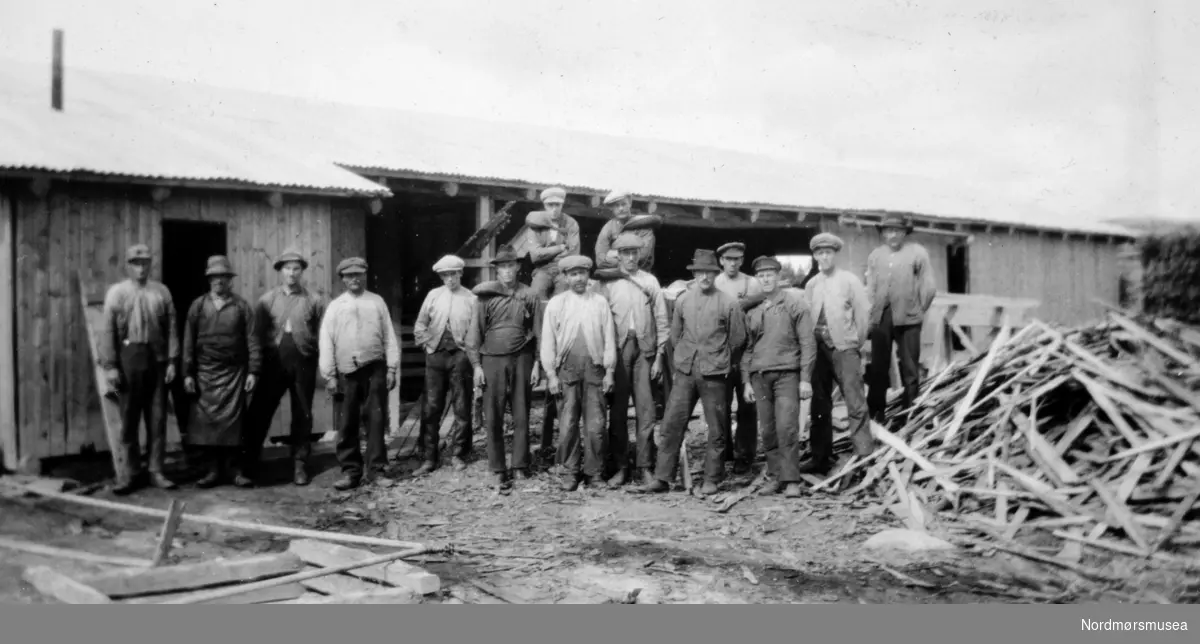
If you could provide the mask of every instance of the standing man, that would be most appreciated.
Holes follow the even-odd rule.
[[[289,441],[293,463],[293,483],[298,486],[308,485],[310,478],[307,466],[311,453],[311,436],[313,428],[312,404],[315,393],[319,354],[318,337],[326,305],[323,296],[308,290],[301,281],[308,266],[307,260],[295,249],[287,249],[276,259],[274,267],[280,277],[281,285],[266,292],[256,304],[256,326],[263,355],[263,373],[250,406],[250,422],[245,432],[244,460],[240,479],[252,481],[257,477],[263,444],[283,395],[289,394],[291,422]]]
[[[592,260],[580,255],[573,255],[560,260],[570,289],[552,298],[546,308],[540,341],[540,358],[547,377],[547,392],[550,397],[561,397],[562,434],[560,439],[558,461],[564,468],[563,490],[574,491],[583,479],[598,481],[603,477],[608,442],[604,396],[613,388],[616,347],[612,314],[604,297],[587,289]]]
[[[714,282],[720,270],[714,252],[707,250],[696,250],[692,264],[687,267],[694,274],[694,286],[681,294],[674,308],[670,333],[674,351],[674,379],[664,418],[663,437],[653,481],[641,488],[642,492],[659,493],[668,491],[679,461],[679,454],[692,410],[699,398],[708,427],[708,447],[705,462],[705,481],[700,491],[702,495],[715,494],[724,476],[724,445],[727,432],[727,389],[737,385],[730,381],[730,375],[741,359],[746,339],[744,313],[735,299],[715,287]]]
[[[484,388],[483,412],[489,461],[497,489],[506,493],[512,486],[504,447],[504,415],[506,402],[511,405],[514,433],[512,467],[528,479],[532,476],[528,469],[530,462],[528,437],[530,404],[533,384],[539,377],[534,366],[539,316],[538,297],[529,287],[517,281],[518,258],[511,246],[503,245],[491,263],[496,269],[498,280],[485,282],[475,287],[474,292],[479,299],[476,318],[468,337],[467,352],[474,371],[474,386]]]
[[[185,391],[196,397],[188,427],[191,444],[205,448],[208,472],[196,483],[201,487],[212,487],[220,483],[237,458],[239,448],[244,444],[243,419],[248,397],[255,388],[262,364],[262,359],[254,312],[249,303],[230,289],[235,274],[226,256],[213,256],[208,259],[206,274],[210,284],[210,293],[199,297],[190,305],[184,332],[183,364]],[[253,482],[239,471],[233,482],[240,487],[249,487]]]
[[[619,235],[612,248],[618,252],[620,267],[616,276],[601,278],[598,271],[598,290],[608,301],[616,327],[616,358],[614,391],[608,426],[610,452],[617,471],[608,482],[613,489],[627,483],[629,462],[628,407],[632,395],[636,413],[635,453],[640,482],[647,485],[653,481],[652,471],[656,461],[654,431],[657,413],[651,382],[660,379],[669,331],[666,303],[657,278],[650,273],[639,268],[638,261],[644,242],[638,235],[626,232]]]
[[[145,244],[135,244],[127,249],[127,270],[129,278],[110,287],[106,294],[103,310],[103,326],[98,339],[99,360],[112,391],[119,392],[122,416],[122,437],[120,449],[125,451],[129,471],[115,472],[116,482],[112,492],[125,496],[144,484],[138,426],[145,419],[147,440],[149,480],[154,486],[163,489],[174,489],[177,485],[163,474],[166,433],[166,389],[175,379],[175,363],[180,353],[176,324],[176,313],[170,292],[162,283],[150,280],[151,252]]]
[[[871,348],[868,406],[871,418],[882,425],[886,412],[893,341],[897,348],[900,375],[903,386],[902,406],[905,411],[898,421],[905,425],[908,411],[916,399],[920,383],[920,359],[922,322],[937,293],[936,281],[928,253],[923,246],[908,239],[913,227],[908,216],[887,215],[880,224],[885,244],[872,251],[867,260],[866,284],[871,303],[869,332]]]
[[[432,267],[444,284],[430,291],[420,308],[414,328],[414,342],[425,350],[425,400],[422,412],[422,429],[424,448],[424,460],[413,476],[423,476],[437,469],[440,463],[440,424],[448,394],[453,406],[452,413],[454,417],[450,439],[454,470],[465,470],[472,442],[469,412],[472,395],[472,367],[466,351],[470,327],[476,322],[477,297],[461,285],[465,261],[456,256],[447,254]]]
[[[745,245],[740,242],[730,242],[719,247],[717,252],[723,269],[715,281],[715,287],[739,301],[744,307],[762,299],[764,289],[757,278],[740,271],[744,261]],[[734,461],[734,473],[741,474],[751,471],[757,450],[757,418],[756,407],[750,398],[739,399],[736,420],[736,432],[726,437],[726,460]],[[727,431],[732,430],[732,404],[737,392],[736,385],[729,388],[726,414],[730,417],[726,422]],[[731,378],[735,384],[746,379],[739,372],[740,367],[736,366]]]
[[[863,369],[861,352],[866,340],[870,306],[864,285],[855,275],[836,266],[837,254],[843,246],[841,239],[829,233],[821,233],[813,237],[810,247],[820,272],[809,281],[806,287],[806,297],[814,315],[817,347],[812,379],[813,401],[811,408],[810,444],[811,460],[800,465],[800,473],[827,473],[833,463],[832,436],[832,387],[835,380],[841,390],[846,404],[855,453],[867,457],[874,449],[874,441],[870,432],[862,373]]]
[[[613,268],[619,265],[619,255],[613,244],[624,231],[634,233],[642,239],[643,245],[639,252],[638,264],[640,269],[647,271],[653,271],[656,242],[655,229],[663,222],[659,216],[648,214],[634,214],[632,209],[633,197],[629,192],[622,190],[613,190],[604,200],[604,205],[609,208],[613,216],[602,228],[597,239],[595,250],[597,266],[602,269]]]
[[[386,469],[385,414],[389,391],[395,387],[400,354],[388,307],[381,297],[365,289],[367,262],[359,257],[351,257],[339,263],[337,270],[347,290],[329,304],[319,331],[319,369],[330,394],[340,390],[341,395],[337,447],[337,457],[344,475],[333,484],[336,490],[343,491],[358,487],[364,479],[364,459],[360,446],[360,425],[365,405],[367,480],[371,480]]]
[[[747,314],[747,349],[743,356],[741,373],[744,380],[745,399],[755,402],[761,423],[768,470],[787,497],[800,497],[798,451],[800,401],[812,396],[811,379],[816,350],[813,323],[803,291],[779,286],[779,276],[783,266],[775,257],[758,257],[752,265],[765,293],[765,299],[751,307]]]

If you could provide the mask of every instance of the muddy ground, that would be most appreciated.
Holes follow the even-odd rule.
[[[483,603],[595,603],[629,600],[632,592],[637,603],[942,603],[1140,601],[1195,601],[1190,572],[1168,571],[1088,555],[1085,564],[1118,567],[1145,595],[998,552],[980,553],[964,547],[947,554],[902,557],[864,550],[863,541],[884,529],[903,525],[873,498],[846,499],[822,493],[798,500],[764,495],[744,500],[726,514],[715,512],[723,495],[708,500],[675,493],[651,497],[604,489],[558,490],[556,477],[544,471],[531,480],[517,480],[512,494],[501,495],[489,488],[486,461],[476,459],[464,473],[444,468],[421,480],[407,476],[420,462],[396,459],[387,480],[344,494],[330,487],[338,472],[328,444],[320,445],[316,458],[319,473],[308,488],[290,485],[290,469],[282,449],[274,448],[269,482],[251,491],[229,487],[202,490],[189,483],[172,493],[149,489],[120,500],[165,509],[173,497],[185,500],[190,513],[423,542],[449,542],[457,552],[428,556],[422,565],[442,578],[444,593],[426,600]],[[0,499],[0,535],[102,554],[149,557],[154,549],[159,520],[28,497]],[[285,550],[288,538],[211,528],[183,523],[172,555],[180,562]],[[98,572],[104,567],[0,549],[0,602],[35,603],[46,601],[19,578],[23,566],[48,563],[65,572]],[[88,484],[103,481],[109,470],[103,461],[63,463],[47,474]],[[688,450],[695,470],[703,461],[702,422],[695,420]],[[729,478],[722,490],[725,494],[749,483],[752,475]],[[410,439],[394,436],[393,450],[408,451]],[[92,495],[98,498],[116,498],[103,488]],[[487,592],[470,583],[485,582]]]

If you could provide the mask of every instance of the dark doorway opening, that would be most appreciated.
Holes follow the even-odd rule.
[[[947,257],[947,292],[954,294],[967,294],[969,282],[968,265],[968,246],[964,243],[959,242],[950,244],[946,247]],[[950,334],[951,346],[955,352],[965,351],[966,347],[957,334]]]
[[[203,272],[209,256],[227,254],[227,231],[225,223],[164,220],[162,224],[162,282],[170,291],[176,307],[180,332],[188,309],[193,300],[209,291],[208,281]]]

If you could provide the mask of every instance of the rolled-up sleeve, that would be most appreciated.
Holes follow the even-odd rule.
[[[335,351],[336,353],[336,342],[335,337],[336,323],[339,313],[339,308],[336,301],[328,306],[322,319],[320,326],[318,342],[319,352],[318,364],[320,373],[325,380],[330,381],[336,379],[337,375]]]

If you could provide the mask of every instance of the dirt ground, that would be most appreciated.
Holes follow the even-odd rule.
[[[750,482],[751,475],[729,478],[714,501],[675,492],[651,497],[588,487],[569,493],[558,490],[556,477],[544,471],[531,480],[517,480],[512,494],[501,495],[489,488],[486,461],[476,459],[464,473],[444,468],[421,480],[407,476],[420,463],[413,459],[394,461],[389,478],[348,493],[338,493],[330,486],[339,473],[326,443],[315,456],[320,472],[308,488],[291,486],[289,465],[281,448],[267,450],[274,459],[266,485],[248,491],[228,486],[203,491],[188,483],[172,493],[149,489],[120,500],[165,509],[173,497],[186,501],[189,513],[422,542],[449,542],[456,551],[415,561],[442,578],[444,593],[428,601],[503,602],[491,592],[515,603],[596,603],[626,600],[636,591],[636,603],[945,603],[1090,601],[1106,598],[1094,584],[1039,584],[1036,580],[1061,579],[1053,568],[1005,555],[987,556],[965,549],[930,557],[900,559],[863,549],[862,542],[883,529],[903,526],[874,499],[851,500],[820,494],[800,499],[764,495],[744,500],[725,515],[715,511],[724,495]],[[101,554],[149,557],[154,549],[159,520],[29,497],[0,499],[0,535]],[[172,554],[181,562],[285,550],[288,538],[217,529],[183,522]],[[100,572],[102,566],[50,559],[0,548],[0,603],[38,603],[45,601],[19,577],[23,566],[49,564],[67,573]],[[104,462],[76,462],[47,473],[87,484],[103,480],[108,470]],[[703,423],[694,420],[688,449],[694,470],[703,462]],[[394,436],[393,453],[409,449],[410,439]],[[105,488],[93,494],[98,498],[113,498]],[[470,580],[485,582],[487,593]]]

